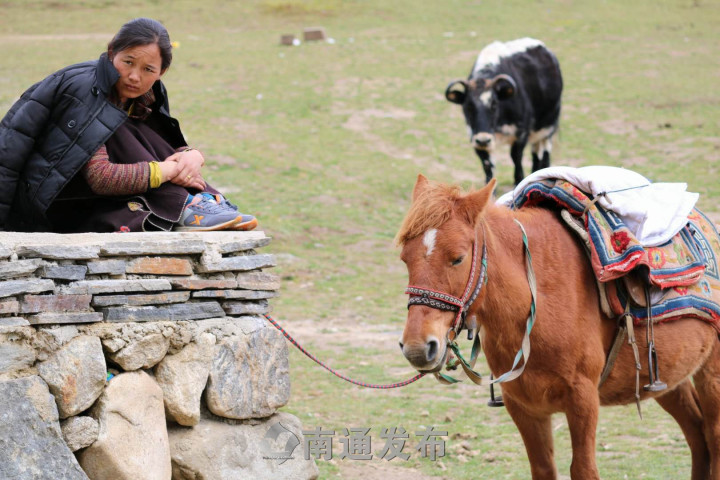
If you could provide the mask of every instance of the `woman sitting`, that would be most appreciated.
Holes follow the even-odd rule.
[[[29,88],[7,113],[0,124],[0,229],[21,231],[94,232],[169,230],[192,231],[227,230],[250,230],[258,225],[253,215],[243,214],[202,178],[201,169],[205,162],[203,154],[187,145],[176,119],[171,117],[166,89],[160,80],[172,61],[172,46],[166,29],[154,19],[137,18],[122,26],[99,59],[66,67]]]

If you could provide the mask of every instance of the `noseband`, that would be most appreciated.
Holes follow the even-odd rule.
[[[414,305],[421,305],[440,310],[458,312],[448,333],[453,332],[453,338],[448,338],[451,342],[463,328],[468,309],[473,304],[486,280],[487,262],[487,252],[485,242],[483,246],[482,257],[480,262],[481,266],[477,282],[475,283],[476,272],[478,264],[477,260],[478,240],[476,231],[473,247],[472,261],[470,274],[462,297],[457,297],[447,293],[411,285],[407,287],[405,293],[409,295],[408,309]]]

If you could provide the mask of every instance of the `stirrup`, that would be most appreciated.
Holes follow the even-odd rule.
[[[494,391],[494,384],[490,383],[490,400],[486,403],[490,407],[503,407],[504,403],[501,395],[495,396]],[[492,376],[491,374],[490,379],[492,382]]]
[[[647,312],[647,327],[646,334],[648,342],[648,371],[650,383],[644,386],[643,389],[650,392],[659,392],[667,389],[667,384],[659,380],[659,369],[657,355],[654,342],[654,325],[652,317],[651,302],[649,288],[646,284],[645,289],[645,293]]]
[[[644,386],[643,389],[650,392],[658,392],[667,389],[667,384],[659,380],[659,374],[657,356],[656,350],[653,341],[648,346],[648,366],[650,383]]]

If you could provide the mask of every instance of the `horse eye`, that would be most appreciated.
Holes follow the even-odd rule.
[[[463,254],[462,256],[460,256],[453,261],[452,261],[451,265],[454,266],[458,265],[462,263],[465,257]]]

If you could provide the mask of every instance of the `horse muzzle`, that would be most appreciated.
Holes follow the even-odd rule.
[[[404,344],[401,340],[399,345],[404,355],[411,365],[417,370],[422,373],[438,372],[443,366],[448,353],[447,344],[444,339],[441,340],[433,336],[429,336],[424,343],[416,343],[416,342]]]

